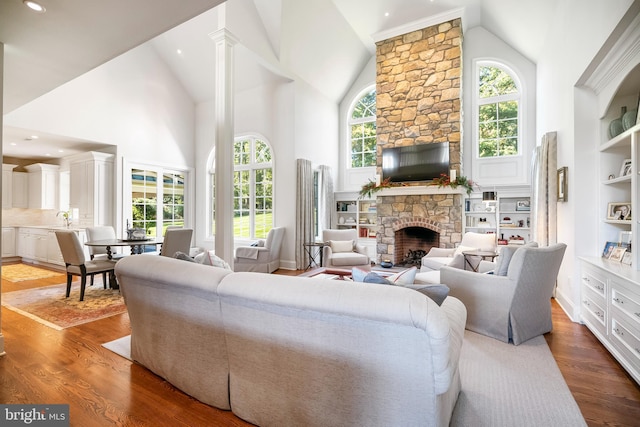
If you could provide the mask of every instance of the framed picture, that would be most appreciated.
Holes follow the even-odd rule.
[[[602,257],[605,258],[609,258],[615,247],[616,249],[617,245],[616,242],[606,242],[605,246],[603,250]]]
[[[621,261],[623,264],[630,265],[632,264],[632,253],[628,251],[626,251],[623,256]]]
[[[619,245],[622,246],[629,248],[632,238],[632,232],[630,231],[620,231],[619,234]]]
[[[614,248],[609,258],[610,260],[614,261],[621,262],[622,259],[625,252],[626,252],[626,248],[617,246],[619,247]]]
[[[625,159],[622,164],[621,167],[619,175],[620,177],[629,175],[631,174],[632,164],[632,160],[630,159]]]
[[[567,192],[568,188],[567,181],[568,177],[567,176],[567,167],[563,167],[557,170],[557,200],[561,202],[565,202],[568,200],[568,196]]]
[[[631,221],[632,217],[631,206],[631,202],[612,202],[608,204],[607,213],[607,220],[618,220]]]
[[[519,200],[517,201],[516,202],[516,211],[530,211],[530,200]]]

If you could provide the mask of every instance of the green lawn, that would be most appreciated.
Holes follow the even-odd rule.
[[[268,232],[272,227],[272,213],[256,215],[255,223],[256,225],[255,238],[266,238]],[[250,230],[250,217],[234,217],[234,237],[252,238],[249,234]]]

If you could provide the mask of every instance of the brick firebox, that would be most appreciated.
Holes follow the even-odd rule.
[[[404,257],[409,249],[415,250],[420,249],[426,250],[433,246],[445,248],[452,248],[462,240],[462,194],[456,191],[434,190],[431,186],[427,194],[401,194],[402,190],[389,191],[385,190],[376,200],[379,227],[377,235],[377,254],[378,260],[389,259],[396,263]],[[437,237],[428,237],[429,233],[413,233],[414,237],[410,239],[417,247],[407,247],[406,242],[396,242],[398,230],[420,228],[431,230]],[[414,193],[417,189],[413,187]]]

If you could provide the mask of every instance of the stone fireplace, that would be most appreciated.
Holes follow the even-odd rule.
[[[384,148],[435,143],[448,141],[450,150],[450,167],[461,175],[461,90],[462,28],[460,19],[454,19],[443,23],[380,41],[376,43],[377,174],[381,174],[381,155]],[[410,182],[394,188],[382,190],[377,198],[377,261],[388,259],[397,264],[410,250],[428,251],[432,246],[452,248],[462,239],[462,216],[463,192],[429,185],[424,182]]]
[[[423,187],[424,190],[414,187],[410,190],[412,194],[402,194],[403,191],[409,191],[405,186],[394,189],[384,190],[381,195],[377,197],[377,213],[379,228],[377,235],[377,247],[378,261],[389,259],[395,264],[400,262],[410,250],[421,250],[428,251],[432,247],[452,248],[462,239],[462,200],[463,196],[460,191],[440,189],[436,187]]]

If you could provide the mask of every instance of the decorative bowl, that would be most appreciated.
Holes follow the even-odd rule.
[[[393,263],[389,260],[384,260],[380,262],[380,266],[384,268],[389,268],[393,267]]]

